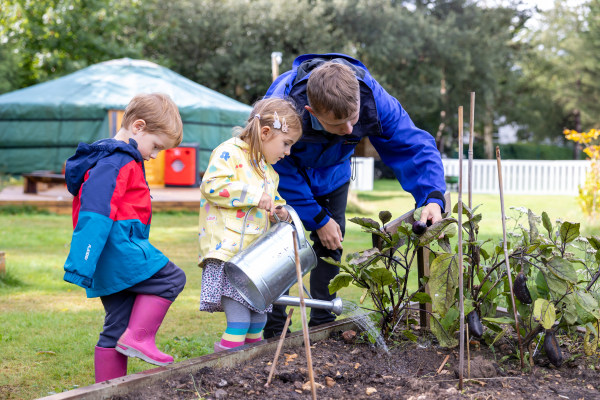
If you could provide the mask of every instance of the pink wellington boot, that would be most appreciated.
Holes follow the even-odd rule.
[[[151,364],[162,366],[173,363],[173,357],[158,350],[155,343],[155,335],[163,320],[166,313],[172,302],[158,296],[152,295],[138,294],[134,303],[127,329],[119,339],[115,350],[129,357],[137,357]]]
[[[127,357],[124,355],[117,352],[115,348],[104,348],[96,346],[95,349],[94,359],[95,375],[95,382],[97,383],[127,375]]]
[[[218,341],[214,343],[214,353],[221,352],[221,351],[230,350],[231,348],[226,347],[220,344],[220,341]]]

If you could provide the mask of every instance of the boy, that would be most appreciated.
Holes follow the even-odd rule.
[[[95,380],[99,382],[127,375],[127,356],[140,358],[152,364],[165,365],[173,362],[173,357],[159,351],[155,344],[155,335],[169,307],[184,287],[186,280],[184,272],[153,246],[148,241],[151,218],[151,201],[143,164],[144,160],[154,158],[161,151],[181,144],[183,127],[177,106],[167,95],[154,93],[136,95],[126,107],[121,128],[113,139],[103,139],[91,144],[80,143],[75,155],[67,160],[65,176],[69,192],[73,194],[73,220],[74,230],[69,254],[64,266],[65,271],[64,280],[85,288],[88,298],[100,297],[106,312],[104,326],[95,349]]]

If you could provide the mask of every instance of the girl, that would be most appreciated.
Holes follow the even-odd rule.
[[[200,251],[199,265],[204,268],[202,278],[200,310],[210,312],[225,311],[228,326],[220,341],[214,344],[214,352],[225,350],[261,340],[261,333],[267,318],[265,313],[271,311],[272,306],[263,311],[254,308],[243,299],[230,283],[223,270],[223,265],[242,248],[246,248],[256,240],[274,218],[274,213],[282,220],[288,220],[289,216],[285,208],[275,206],[286,204],[277,191],[279,178],[272,166],[290,153],[291,146],[302,136],[301,120],[294,107],[289,101],[277,98],[259,100],[254,106],[246,125],[237,136],[224,142],[213,151],[201,185],[199,233]],[[246,227],[242,226],[247,212]]]

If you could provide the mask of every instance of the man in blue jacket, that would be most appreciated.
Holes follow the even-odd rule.
[[[386,165],[392,168],[402,187],[413,195],[417,207],[425,206],[420,220],[435,222],[441,219],[445,207],[443,194],[446,190],[442,161],[432,136],[427,132],[416,127],[398,101],[384,90],[361,62],[344,54],[308,54],[297,57],[291,70],[279,76],[266,93],[266,97],[276,96],[291,99],[303,113],[303,136],[292,148],[290,155],[273,166],[280,176],[279,192],[297,212],[314,243],[313,247],[319,258],[331,257],[341,261],[343,239],[345,230],[345,212],[351,172],[351,160],[355,147],[363,137],[368,137]],[[328,284],[339,272],[339,268],[320,259],[310,277],[310,293],[314,299],[331,300],[336,296],[329,293]],[[274,306],[264,331],[264,338],[276,336],[282,332],[286,317],[284,306]],[[336,315],[324,310],[311,309],[309,326],[314,326],[333,321]]]

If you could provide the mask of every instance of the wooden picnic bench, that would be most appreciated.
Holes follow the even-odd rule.
[[[38,183],[55,184],[64,184],[66,183],[64,174],[58,174],[51,171],[36,171],[22,175],[24,179],[24,193],[31,194],[38,194]]]

